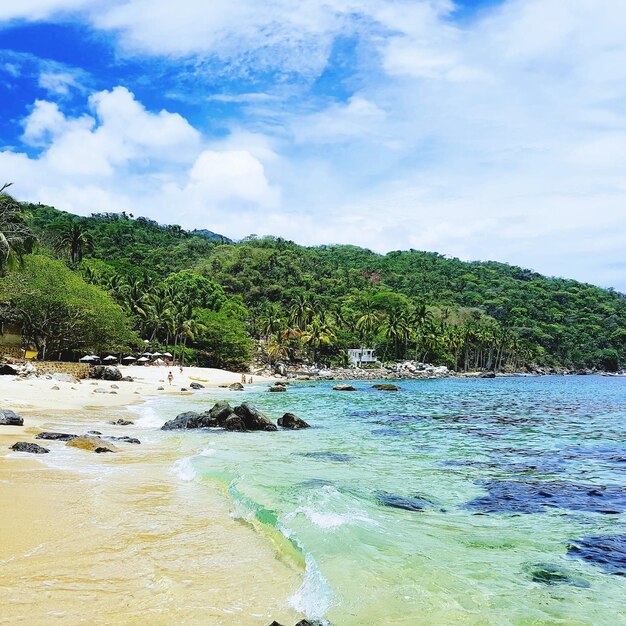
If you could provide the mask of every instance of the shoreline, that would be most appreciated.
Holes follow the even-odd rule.
[[[8,512],[5,531],[0,539],[0,598],[4,618],[41,625],[62,617],[63,623],[123,624],[168,623],[177,618],[184,623],[243,624],[265,626],[273,620],[288,624],[303,618],[288,603],[304,581],[302,564],[285,558],[274,544],[248,522],[232,517],[232,503],[220,486],[184,479],[177,472],[177,464],[202,453],[195,438],[162,437],[158,428],[137,426],[140,405],[164,397],[175,398],[193,394],[168,389],[159,378],[167,376],[167,369],[138,374],[132,383],[84,380],[79,384],[41,378],[16,379],[0,376],[0,408],[14,410],[24,418],[24,426],[0,426],[0,507]],[[64,442],[33,439],[42,430],[81,434],[91,430],[140,438],[141,444],[116,443],[119,453],[104,455],[66,447]],[[219,391],[221,385],[240,381],[240,373],[185,369],[185,378],[204,373],[203,394],[219,400],[241,392]],[[34,455],[10,451],[9,446],[18,441],[38,442],[51,450],[50,454]],[[131,426],[117,426],[107,423],[121,417],[136,422]],[[115,393],[94,393],[92,383]],[[134,374],[139,368],[123,368],[123,375]],[[273,378],[254,378],[260,383],[272,382]]]

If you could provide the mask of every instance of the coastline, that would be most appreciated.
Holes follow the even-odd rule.
[[[170,389],[160,381],[167,376],[167,368],[126,368],[121,368],[124,375],[135,375],[133,383],[83,380],[79,384],[43,378],[16,379],[9,376],[0,377],[1,408],[16,410],[24,419],[24,426],[0,426],[0,506],[5,513],[5,531],[0,538],[0,599],[5,619],[43,625],[58,617],[65,623],[145,623],[166,624],[175,619],[185,623],[207,623],[231,626],[243,623],[264,626],[275,619],[288,625],[303,617],[288,605],[303,581],[303,565],[280,554],[277,547],[248,523],[233,517],[229,496],[214,485],[192,481],[179,471],[186,459],[202,453],[195,439],[160,436],[160,430],[138,426],[134,413],[144,401],[190,394]],[[64,442],[35,440],[34,436],[43,430],[76,433],[98,430],[106,435],[129,435],[141,439],[141,445],[118,443],[118,454],[102,455],[66,447]],[[222,385],[240,381],[240,373],[185,367],[185,378],[175,376],[176,390],[191,377],[205,378],[203,394],[216,399],[236,393],[216,391]],[[9,447],[17,441],[38,442],[51,450],[50,454],[32,455],[10,451]],[[120,418],[136,421],[132,426],[115,426],[107,422]],[[105,388],[116,393],[94,393],[94,388]],[[272,378],[258,378],[258,382],[270,382]]]

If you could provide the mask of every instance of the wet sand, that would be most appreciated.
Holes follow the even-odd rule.
[[[49,624],[157,624],[266,625],[274,619],[287,625],[301,618],[287,603],[302,582],[302,566],[250,525],[229,516],[230,501],[212,484],[185,481],[175,472],[176,462],[197,452],[184,437],[163,440],[158,433],[135,427],[110,426],[107,421],[130,415],[119,408],[125,394],[103,396],[119,407],[66,410],[79,401],[64,399],[63,410],[25,409],[1,395],[0,407],[17,409],[25,419],[25,427],[0,427],[0,507],[2,521],[0,539],[0,623]],[[95,429],[107,434],[139,436],[142,445],[119,444],[120,453],[103,455],[66,447],[63,442],[34,440],[34,435],[44,429],[75,433]],[[18,440],[35,441],[51,449],[51,454],[37,456],[11,452],[8,447]]]

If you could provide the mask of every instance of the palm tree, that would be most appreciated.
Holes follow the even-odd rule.
[[[306,330],[303,332],[302,337],[303,342],[310,345],[312,349],[313,362],[316,362],[318,351],[322,345],[330,345],[336,338],[336,327],[327,320],[323,320],[316,314],[312,319]]]
[[[31,252],[36,241],[36,236],[26,223],[26,216],[22,205],[11,196],[4,192],[12,183],[5,183],[0,189],[0,272],[13,268],[21,264],[24,254]]]
[[[290,308],[289,313],[291,322],[300,330],[304,330],[311,321],[315,313],[315,307],[308,295],[304,294],[298,294],[295,297]]]
[[[81,263],[85,253],[93,251],[94,246],[92,237],[85,229],[80,220],[71,220],[60,227],[60,231],[55,244],[55,248],[57,252],[66,252],[69,256],[70,260],[73,265],[77,265]]]
[[[400,347],[407,342],[411,332],[409,318],[406,311],[399,308],[394,308],[387,315],[382,325],[382,330],[383,334],[388,341],[392,343],[394,351],[394,355],[397,359],[400,353]]]

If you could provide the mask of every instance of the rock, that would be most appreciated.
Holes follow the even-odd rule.
[[[63,373],[55,373],[51,375],[51,379],[56,381],[63,382],[75,383],[79,382],[77,378],[71,374]]]
[[[417,512],[422,511],[433,506],[433,502],[422,496],[418,495],[406,497],[384,492],[379,492],[377,495],[377,499],[382,505],[394,508]]]
[[[115,384],[112,384],[110,388],[113,389],[119,389],[119,386]]]
[[[93,391],[94,393],[105,394],[109,393],[108,391],[102,388],[97,388]]]
[[[51,390],[60,390],[60,388],[59,387],[55,385],[55,386],[52,387]]]
[[[286,387],[282,385],[276,385],[268,388],[267,392],[286,392]]]
[[[204,387],[205,386],[197,382],[193,382],[190,384],[190,388],[197,390],[199,389],[203,389]]]
[[[196,412],[185,412],[180,414],[175,418],[165,423],[161,428],[163,430],[190,429],[206,428],[218,426],[218,420],[208,411],[200,414]]]
[[[78,436],[66,442],[66,446],[75,447],[80,449],[97,453],[118,452],[119,450],[115,445],[98,437],[86,435]]]
[[[39,445],[34,443],[24,442],[17,442],[9,448],[14,451],[31,453],[36,454],[43,454],[51,452],[50,450]]]
[[[182,387],[180,390],[181,392],[185,392],[188,391],[187,388]]]
[[[210,416],[215,419],[218,425],[223,425],[226,420],[230,417],[235,414],[233,409],[229,403],[225,401],[220,401],[213,406],[209,412]]]
[[[117,391],[111,391],[108,393],[112,394],[117,395]]]
[[[242,418],[235,414],[228,417],[224,423],[224,428],[229,431],[237,431],[242,432],[246,430],[245,424]]]
[[[125,376],[120,379],[120,380],[124,382],[132,382],[135,380],[130,376]]]
[[[338,384],[340,385],[335,385],[332,390],[343,391],[356,391],[356,388],[350,385],[344,384]]]
[[[112,441],[119,441],[131,444],[139,444],[141,443],[139,439],[133,437],[127,436],[106,436],[105,438]]]
[[[120,417],[120,419],[113,421],[108,422],[109,424],[116,425],[126,426],[129,425],[133,425],[134,423],[133,421],[122,419]]]
[[[479,376],[479,378],[483,378],[488,379],[496,378],[496,376],[495,372],[491,371],[484,371],[486,372],[482,372]]]
[[[113,366],[107,366],[99,365],[91,368],[90,378],[99,379],[110,381],[119,381],[122,379],[122,375],[120,371],[117,367]]]
[[[23,418],[11,410],[5,409],[0,409],[0,425],[13,426],[23,426]]]
[[[156,389],[158,390],[164,390],[164,388],[165,387],[161,386]]]
[[[2,364],[1,366],[0,364],[0,375],[18,375],[19,371],[10,365],[6,364]]]
[[[247,430],[257,430],[274,431],[278,429],[265,414],[251,405],[245,403],[234,408],[234,411],[243,421]]]
[[[376,384],[372,386],[374,389],[386,391],[399,391],[400,389],[401,388],[394,384]]]
[[[70,434],[66,433],[60,433],[44,431],[40,433],[35,436],[36,439],[51,440],[65,441],[69,441],[77,437],[77,435]]]
[[[308,428],[311,426],[300,418],[294,414],[288,412],[278,419],[278,425],[286,429],[301,429]]]
[[[236,382],[231,384],[227,387],[231,390],[242,391],[244,390],[244,386],[240,383],[238,382]]]
[[[87,434],[90,435],[94,435],[99,436],[103,434],[99,431],[95,431],[95,430],[93,431],[88,431]]]

